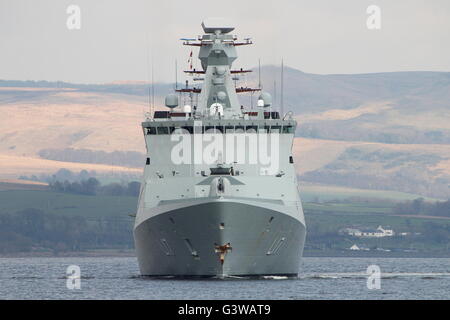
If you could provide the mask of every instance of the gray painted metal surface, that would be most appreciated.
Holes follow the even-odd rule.
[[[193,104],[179,111],[174,111],[175,99],[172,95],[167,99],[170,109],[167,113],[157,113],[142,123],[147,149],[147,158],[134,227],[135,244],[141,274],[148,276],[210,276],[297,275],[305,241],[306,229],[291,152],[296,123],[290,116],[280,117],[273,109],[268,98],[256,109],[248,109],[239,104],[237,93],[260,89],[236,88],[231,76],[244,70],[232,71],[231,66],[237,56],[235,47],[249,42],[238,43],[237,38],[229,34],[234,28],[228,26],[210,25],[203,23],[205,34],[196,42],[184,43],[200,47],[199,54],[203,70],[191,71],[204,74],[204,81],[201,88],[186,88],[178,90],[181,97]],[[193,94],[200,94],[194,100]]]

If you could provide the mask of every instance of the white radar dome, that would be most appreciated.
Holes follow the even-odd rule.
[[[188,113],[192,112],[192,109],[190,105],[184,105],[183,108],[183,112]]]
[[[224,91],[221,91],[217,92],[217,99],[221,101],[224,101],[226,99],[227,95]]]
[[[259,97],[258,100],[258,106],[261,107],[269,107],[272,103],[272,99],[271,95],[267,92],[262,92]]]

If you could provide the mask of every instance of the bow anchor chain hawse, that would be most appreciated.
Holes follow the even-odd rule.
[[[226,257],[227,252],[232,251],[232,248],[230,243],[229,243],[222,245],[217,245],[217,243],[215,243],[215,252],[219,255],[219,259],[221,263],[221,265],[223,265],[225,260],[225,255]]]

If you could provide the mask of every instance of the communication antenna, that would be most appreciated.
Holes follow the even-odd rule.
[[[149,50],[148,43],[146,40],[146,56],[147,72],[147,83],[149,84],[148,87],[148,106],[150,114],[151,112],[151,102],[150,98],[151,94],[150,83],[150,77],[149,72],[150,74],[149,68],[150,70],[149,55]]]
[[[177,61],[175,58],[175,90],[179,89],[178,88],[177,83]]]
[[[260,89],[262,88],[261,81],[261,63],[259,58],[258,63],[258,88]]]
[[[152,98],[152,111],[153,111],[155,106],[154,101],[155,90],[154,85],[154,67],[153,56],[152,54],[151,69],[151,76],[152,80],[151,78],[152,84],[151,88]]]
[[[277,86],[276,79],[274,79],[273,87],[274,93],[274,97],[273,101],[275,105],[277,102]]]
[[[148,87],[148,106],[150,115],[152,115],[153,114],[152,110],[153,104],[153,95],[152,97],[153,91],[153,56],[152,54],[151,77],[151,83]],[[150,39],[148,33],[147,36],[145,43],[146,43],[146,52],[147,72],[147,81],[149,84],[150,80],[150,52],[149,45]]]
[[[280,116],[283,116],[284,110],[284,103],[283,98],[284,90],[283,92],[284,82],[284,62],[282,57],[281,64],[281,81],[280,96],[281,94],[280,101]]]
[[[148,90],[148,102],[149,110],[150,114],[152,114],[151,99],[151,89],[149,85]]]

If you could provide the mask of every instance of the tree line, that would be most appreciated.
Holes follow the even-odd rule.
[[[398,214],[419,215],[439,216],[443,216],[450,217],[450,200],[444,201],[438,201],[433,203],[427,202],[422,198],[419,198],[414,200],[398,203],[394,209],[394,212]]]
[[[92,219],[88,219],[80,216],[75,216],[51,214],[46,213],[38,209],[30,208],[13,213],[8,213],[0,214],[0,253],[23,252],[48,250],[54,253],[69,251],[82,251],[87,249],[104,248],[133,248],[132,225],[132,219],[112,217],[104,217]]]
[[[124,184],[116,183],[112,183],[105,185],[103,185],[95,178],[92,177],[85,180],[71,182],[67,180],[63,181],[55,181],[50,183],[49,186],[52,191],[71,193],[75,194],[90,195],[99,195],[122,196],[131,196],[135,197],[139,196],[140,188],[140,183],[135,181]]]

